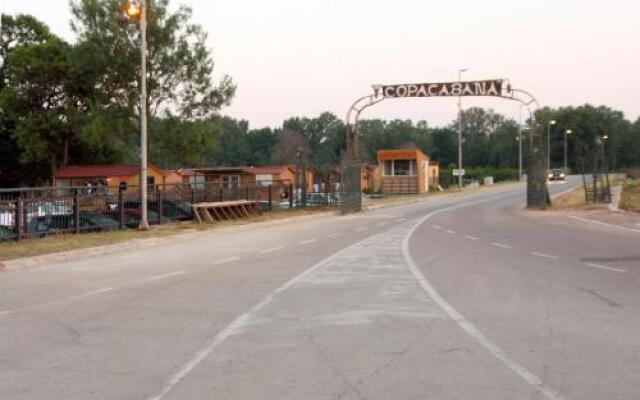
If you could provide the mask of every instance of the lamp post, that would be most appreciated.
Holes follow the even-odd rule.
[[[565,174],[568,174],[568,135],[573,133],[574,132],[570,129],[566,129],[565,131],[564,138],[564,170]]]
[[[461,101],[462,96],[458,96],[458,183],[459,189],[462,189],[462,182],[463,178],[462,173],[462,99]],[[467,72],[469,68],[458,69],[458,82],[462,82],[462,73]]]
[[[141,36],[141,61],[140,84],[140,177],[141,214],[139,228],[143,230],[149,229],[148,216],[147,193],[148,189],[147,182],[147,164],[147,87],[146,76],[147,40],[146,36],[147,26],[147,15],[146,5],[143,0],[129,0],[125,6],[125,12],[127,17],[132,20],[139,20]]]
[[[547,137],[547,168],[548,172],[551,168],[550,159],[550,150],[551,152],[550,145],[551,143],[550,138],[551,130],[551,126],[556,124],[556,120],[552,120],[548,122]]]
[[[607,166],[605,155],[605,148],[607,141],[610,137],[606,134],[604,134],[601,139],[601,168],[603,173],[606,173],[606,164]]]
[[[519,145],[519,163],[518,161],[519,169],[519,181],[523,180],[522,179],[522,172],[523,168],[522,157],[522,135],[523,131],[522,126],[522,109],[524,105],[522,104],[521,103],[519,110],[519,131],[517,141],[518,139]]]

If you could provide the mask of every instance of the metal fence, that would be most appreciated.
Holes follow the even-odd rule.
[[[76,233],[136,228],[140,223],[142,201],[139,187],[80,187],[58,188],[0,189],[0,241],[15,240],[65,233]],[[292,185],[286,182],[274,181],[274,182],[236,186],[213,183],[179,184],[150,186],[146,200],[148,208],[148,219],[150,224],[159,224],[193,219],[192,204],[206,202],[230,201],[243,199],[257,201],[263,211],[279,208],[335,206],[340,202],[341,195],[335,192],[307,193],[303,202]]]

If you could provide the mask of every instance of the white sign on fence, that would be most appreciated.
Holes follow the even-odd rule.
[[[454,169],[453,172],[453,176],[464,176],[465,174],[465,169]]]

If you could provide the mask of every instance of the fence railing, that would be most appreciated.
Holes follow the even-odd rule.
[[[81,187],[14,189],[0,189],[0,241],[15,240],[66,233],[76,233],[135,228],[140,224],[142,203],[139,187],[135,186],[126,187]],[[146,198],[149,224],[161,224],[170,222],[191,220],[193,216],[192,205],[196,203],[238,200],[243,199],[257,201],[263,211],[281,208],[334,206],[340,203],[342,196],[338,192],[306,193],[302,196],[300,192],[287,182],[273,181],[274,182],[233,186],[215,183],[173,184],[150,186]]]

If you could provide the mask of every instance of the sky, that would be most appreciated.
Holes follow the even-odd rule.
[[[542,106],[606,105],[623,111],[628,118],[635,120],[640,114],[640,22],[640,1],[636,0],[482,0],[326,0],[321,2],[305,0],[172,0],[171,5],[185,4],[193,8],[194,20],[207,30],[215,64],[214,79],[228,73],[239,87],[232,105],[223,110],[224,114],[250,121],[250,127],[279,126],[290,116],[316,116],[327,110],[343,118],[354,99],[372,93],[371,84],[438,82],[456,80],[458,69],[469,68],[462,78],[469,80],[507,78],[513,86],[532,92]],[[456,116],[456,98],[431,98],[427,99],[389,99],[365,111],[361,118],[372,118],[426,120],[431,127],[449,124]],[[48,24],[53,32],[72,42],[74,36],[69,26],[70,16],[68,0],[1,0],[2,12],[31,14]],[[488,107],[518,120],[519,104],[501,99],[468,97],[463,100],[463,107],[475,106]]]

